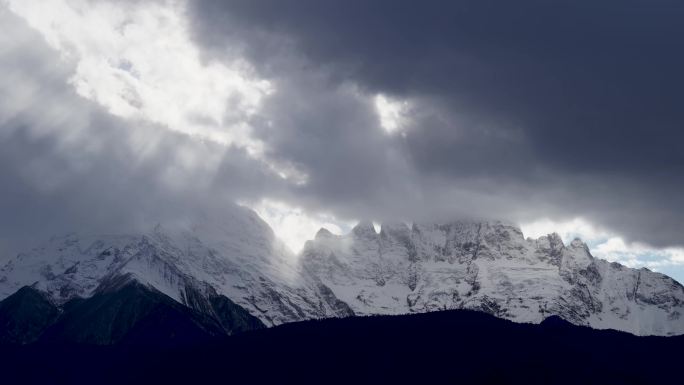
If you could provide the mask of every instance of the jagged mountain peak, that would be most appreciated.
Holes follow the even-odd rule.
[[[638,334],[684,334],[684,292],[667,277],[660,274],[618,266],[593,257],[585,243],[576,238],[566,246],[558,234],[551,234],[534,239],[525,239],[519,227],[500,221],[463,220],[444,223],[414,223],[412,227],[395,231],[390,227],[384,227],[379,237],[360,237],[356,231],[325,242],[313,241],[306,245],[302,259],[304,265],[358,314],[394,314],[463,308],[479,310],[520,322],[539,322],[551,315],[557,315],[573,323],[598,328],[612,328]]]
[[[380,226],[380,235],[390,236],[394,235],[395,236],[403,236],[411,232],[411,230],[407,224],[403,222],[383,222]]]
[[[526,240],[518,227],[502,221],[457,220],[444,223],[383,223],[379,234],[371,221],[362,221],[347,234],[335,235],[323,228],[307,244],[297,260],[276,237],[269,226],[250,210],[235,206],[224,212],[200,213],[182,221],[161,221],[147,231],[129,234],[99,235],[70,234],[52,239],[30,251],[19,255],[0,269],[0,300],[28,284],[43,293],[58,307],[75,298],[86,299],[118,288],[131,282],[153,289],[180,304],[205,314],[212,313],[211,298],[226,297],[268,326],[299,320],[362,314],[394,314],[464,308],[482,311],[519,322],[539,322],[554,314],[570,322],[600,328],[613,328],[639,334],[671,335],[684,333],[684,289],[670,278],[647,270],[636,270],[594,258],[580,239],[565,245],[557,233]]]
[[[577,237],[570,242],[569,247],[572,248],[584,249],[585,250],[589,253],[588,245],[579,238]]]
[[[366,238],[374,238],[378,235],[375,229],[373,222],[368,220],[361,220],[357,225],[353,227],[352,232],[355,236]]]
[[[536,242],[539,244],[544,244],[553,249],[561,249],[565,247],[564,243],[562,239],[559,234],[554,232],[546,235],[541,236],[536,239],[528,238],[528,241],[532,242]]]
[[[317,232],[314,239],[316,240],[333,238],[336,236],[326,228],[320,228]]]

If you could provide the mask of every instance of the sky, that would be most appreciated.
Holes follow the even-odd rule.
[[[684,283],[684,110],[681,105],[684,82],[684,5],[676,1],[655,0],[589,1],[436,1],[378,0],[363,2],[332,0],[52,0],[0,0],[0,224],[0,259],[7,258],[39,240],[70,231],[109,232],[135,231],[200,210],[218,210],[234,202],[253,208],[295,252],[323,226],[336,233],[346,232],[358,221],[445,221],[457,218],[502,219],[519,224],[527,237],[557,232],[567,241],[581,236],[597,257],[664,272]]]

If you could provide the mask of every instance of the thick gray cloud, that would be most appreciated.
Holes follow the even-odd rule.
[[[99,106],[77,95],[69,81],[75,63],[63,63],[37,33],[0,8],[0,72],[0,214],[0,253],[14,252],[41,238],[66,231],[128,231],[151,222],[184,218],[199,207],[219,207],[229,201],[267,197],[333,213],[344,219],[430,219],[457,216],[496,217],[522,221],[545,217],[559,219],[581,216],[635,239],[658,245],[681,245],[684,224],[682,122],[677,103],[683,85],[682,6],[661,1],[649,2],[556,3],[551,7],[542,2],[428,2],[388,1],[198,1],[187,2],[194,35],[207,59],[229,60],[244,55],[275,89],[248,123],[266,147],[266,161],[281,166],[292,166],[308,176],[302,185],[281,179],[267,164],[241,150],[191,138],[151,124],[116,118]],[[382,129],[372,99],[377,92],[411,104],[402,132],[389,135]]]
[[[426,1],[382,0],[358,2],[326,0],[201,0],[188,3],[195,37],[211,59],[245,54],[263,75],[272,79],[277,90],[254,123],[274,158],[294,164],[309,175],[309,183],[290,193],[292,199],[313,207],[333,207],[337,212],[354,217],[407,217],[445,215],[503,216],[519,221],[547,215],[554,218],[583,216],[634,239],[662,246],[683,244],[684,216],[684,150],[684,116],[681,93],[684,88],[684,23],[684,6],[675,1],[485,1]],[[377,93],[411,101],[411,120],[404,137],[383,135],[367,98]]]
[[[17,17],[0,8],[0,23],[3,33],[0,46],[0,140],[0,260],[53,235],[72,231],[93,232],[129,232],[161,222],[189,218],[196,210],[219,209],[237,199],[244,199],[262,191],[277,191],[281,188],[279,180],[265,164],[250,157],[241,150],[191,138],[154,125],[117,118],[93,103],[77,95],[68,80],[73,70],[71,63],[58,60],[59,54],[48,48],[42,37]],[[195,165],[187,158],[200,153],[202,157]]]

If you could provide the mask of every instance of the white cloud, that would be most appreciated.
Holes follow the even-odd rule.
[[[596,226],[581,218],[577,218],[567,221],[558,222],[548,219],[543,219],[520,225],[525,236],[534,238],[554,232],[558,233],[566,244],[578,236],[590,246],[591,252],[595,257],[614,262],[618,262],[629,267],[637,268],[646,267],[653,270],[660,271],[669,267],[684,265],[684,248],[656,248],[646,244],[637,242],[627,242],[619,235],[602,228]]]
[[[607,238],[612,234],[604,229],[600,228],[581,218],[575,218],[568,221],[559,222],[548,219],[540,219],[533,222],[525,223],[520,226],[525,236],[535,238],[555,232],[565,241],[570,241],[576,237],[580,237],[586,242]]]
[[[307,240],[311,240],[319,229],[323,227],[336,234],[342,234],[348,232],[353,223],[339,220],[330,214],[320,213],[309,213],[300,208],[289,205],[285,203],[271,200],[263,200],[255,204],[245,204],[257,212],[261,218],[265,220],[273,229],[275,233],[293,252],[298,253],[303,247]]]
[[[183,0],[171,0],[152,2],[65,0],[8,0],[9,8],[42,34],[50,45],[59,51],[64,59],[72,62],[77,66],[71,82],[79,94],[100,104],[114,114],[125,118],[146,120],[163,125],[174,130],[245,148],[254,156],[262,152],[262,143],[252,138],[250,128],[244,121],[259,109],[262,98],[273,91],[270,83],[257,77],[248,63],[239,59],[229,62],[202,62],[199,49],[190,41]]]
[[[396,132],[403,128],[406,122],[409,106],[408,102],[396,100],[390,98],[382,94],[379,94],[374,97],[374,104],[379,117],[381,126],[385,129],[386,132],[391,134]]]
[[[619,262],[630,267],[647,267],[656,270],[666,266],[680,265],[684,265],[684,249],[680,248],[669,248],[657,249],[645,244],[636,242],[628,243],[619,237],[612,237],[606,241],[595,246],[592,251],[595,256],[605,259]]]

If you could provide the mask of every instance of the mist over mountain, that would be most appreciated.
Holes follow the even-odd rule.
[[[292,255],[262,219],[245,207],[233,206],[228,212],[199,214],[191,221],[169,225],[159,224],[145,233],[116,235],[58,236],[33,249],[19,255],[0,268],[0,293],[6,305],[7,324],[16,328],[27,320],[37,326],[9,331],[8,339],[21,343],[33,342],[56,333],[69,341],[96,344],[116,344],[142,324],[152,324],[166,318],[150,310],[162,306],[162,313],[182,314],[186,321],[207,336],[228,335],[238,331],[305,320],[363,315],[404,314],[461,309],[477,310],[517,322],[538,323],[553,315],[577,325],[626,331],[638,335],[684,335],[684,287],[671,278],[645,269],[636,270],[594,258],[579,239],[566,246],[555,233],[535,240],[525,239],[517,227],[500,222],[459,221],[443,224],[385,224],[377,234],[371,222],[361,222],[347,235],[337,236],[322,228],[298,256]],[[27,308],[35,308],[35,321]],[[96,328],[90,333],[85,325]]]

